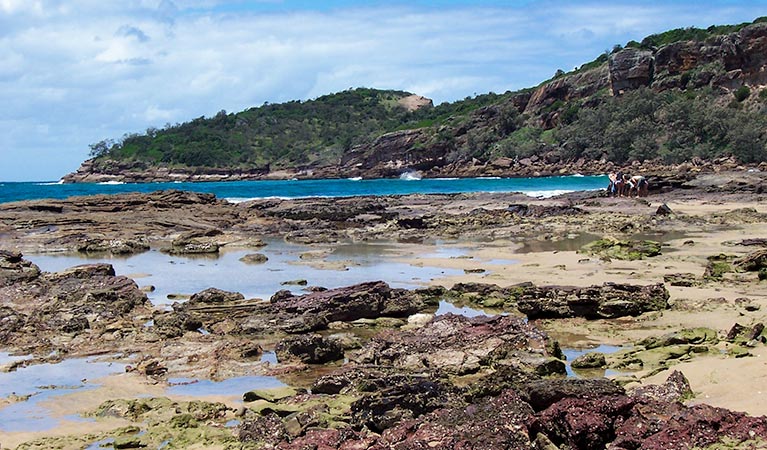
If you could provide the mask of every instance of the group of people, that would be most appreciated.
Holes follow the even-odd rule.
[[[630,176],[622,171],[615,173],[611,173],[608,175],[610,182],[607,189],[608,193],[613,196],[626,197],[636,196],[637,197],[644,197],[648,195],[649,185],[647,179],[641,175]]]

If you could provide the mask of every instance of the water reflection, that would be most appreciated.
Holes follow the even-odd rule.
[[[214,381],[201,379],[175,378],[167,380],[171,386],[167,389],[168,394],[193,396],[197,397],[212,396],[236,397],[241,398],[244,393],[256,389],[267,389],[287,386],[275,377],[263,376],[242,376],[218,381]]]
[[[443,300],[440,300],[438,308],[434,316],[446,315],[444,314],[450,313],[467,317],[489,316],[500,315],[506,315],[508,314],[499,310],[489,309],[479,309],[463,305],[463,306]]]
[[[78,255],[24,255],[46,272],[55,272],[80,264],[103,262],[113,265],[117,274],[133,277],[140,286],[152,285],[155,290],[146,294],[155,305],[168,305],[174,302],[167,297],[177,294],[192,294],[211,287],[242,293],[247,298],[258,298],[267,299],[277,291],[287,287],[280,284],[287,280],[304,279],[311,285],[335,288],[373,280],[384,280],[393,287],[414,289],[435,278],[461,274],[458,270],[413,265],[387,260],[387,246],[360,244],[341,246],[328,257],[328,261],[347,259],[351,262],[340,267],[336,264],[309,264],[300,258],[302,254],[314,249],[281,241],[270,241],[267,246],[257,251],[269,257],[265,264],[250,265],[238,260],[253,250],[240,250],[224,252],[216,259],[197,259],[167,255],[154,250],[124,258],[104,256],[94,258]],[[304,293],[299,286],[289,287],[296,294]]]
[[[584,369],[573,369],[571,366],[572,361],[585,354],[592,353],[612,354],[625,349],[625,347],[603,344],[596,347],[583,349],[563,348],[562,351],[566,358],[566,371],[568,377],[581,378],[597,378],[606,376],[618,373],[616,372],[609,373],[604,368]]]
[[[68,359],[56,364],[41,364],[20,368],[13,372],[0,373],[0,398],[13,398],[21,400],[0,409],[0,431],[40,431],[55,428],[61,420],[51,416],[51,412],[40,403],[57,396],[99,387],[90,380],[124,372],[125,364],[109,362],[94,362],[84,359]],[[75,416],[66,416],[65,420],[86,420]],[[23,401],[26,396],[30,397]]]

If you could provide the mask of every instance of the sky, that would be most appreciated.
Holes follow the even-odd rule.
[[[767,0],[668,0],[664,1],[622,0],[485,0],[332,1],[293,0],[0,0],[0,181],[54,181],[77,168],[88,156],[88,145],[108,138],[117,140],[125,134],[215,115],[219,111],[237,112],[250,107],[293,100],[305,100],[355,87],[405,90],[431,98],[437,104],[489,92],[499,93],[533,86],[552,76],[558,69],[571,70],[619,44],[678,27],[742,23],[767,14]]]

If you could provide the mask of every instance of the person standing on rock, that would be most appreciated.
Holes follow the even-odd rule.
[[[617,175],[614,173],[610,173],[608,174],[609,182],[607,189],[608,195],[613,196],[615,196],[617,191],[616,192],[616,187]]]
[[[615,181],[614,183],[616,196],[622,197],[624,195],[625,181],[625,174],[620,170],[615,176]]]

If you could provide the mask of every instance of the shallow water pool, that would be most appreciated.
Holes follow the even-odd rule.
[[[92,381],[109,375],[125,372],[125,364],[110,362],[96,362],[86,359],[68,359],[56,364],[40,364],[19,368],[12,372],[0,373],[0,398],[7,398],[13,395],[20,396],[31,396],[26,400],[18,401],[0,409],[0,431],[39,431],[53,428],[59,424],[62,419],[73,421],[87,420],[75,415],[62,418],[53,417],[48,409],[40,404],[54,397],[83,390],[93,389],[100,386]]]
[[[358,244],[342,247],[340,251],[332,252],[327,260],[334,263],[328,268],[323,268],[314,261],[301,259],[301,254],[318,249],[277,241],[270,241],[266,247],[256,250],[239,250],[223,252],[217,257],[184,257],[167,255],[156,250],[126,257],[101,256],[93,258],[82,255],[56,255],[30,254],[24,256],[45,271],[56,272],[76,265],[100,262],[112,264],[117,274],[132,277],[141,286],[153,285],[155,290],[147,294],[154,305],[170,305],[174,300],[168,300],[168,295],[190,295],[212,287],[241,293],[247,298],[269,299],[277,290],[288,289],[295,294],[303,294],[302,287],[282,284],[288,281],[304,279],[309,286],[322,286],[330,289],[369,281],[382,280],[397,288],[417,288],[436,278],[461,274],[460,270],[412,265],[391,260],[385,256],[386,249],[374,244]],[[265,264],[246,264],[238,260],[244,255],[257,252],[267,256],[268,260]]]

